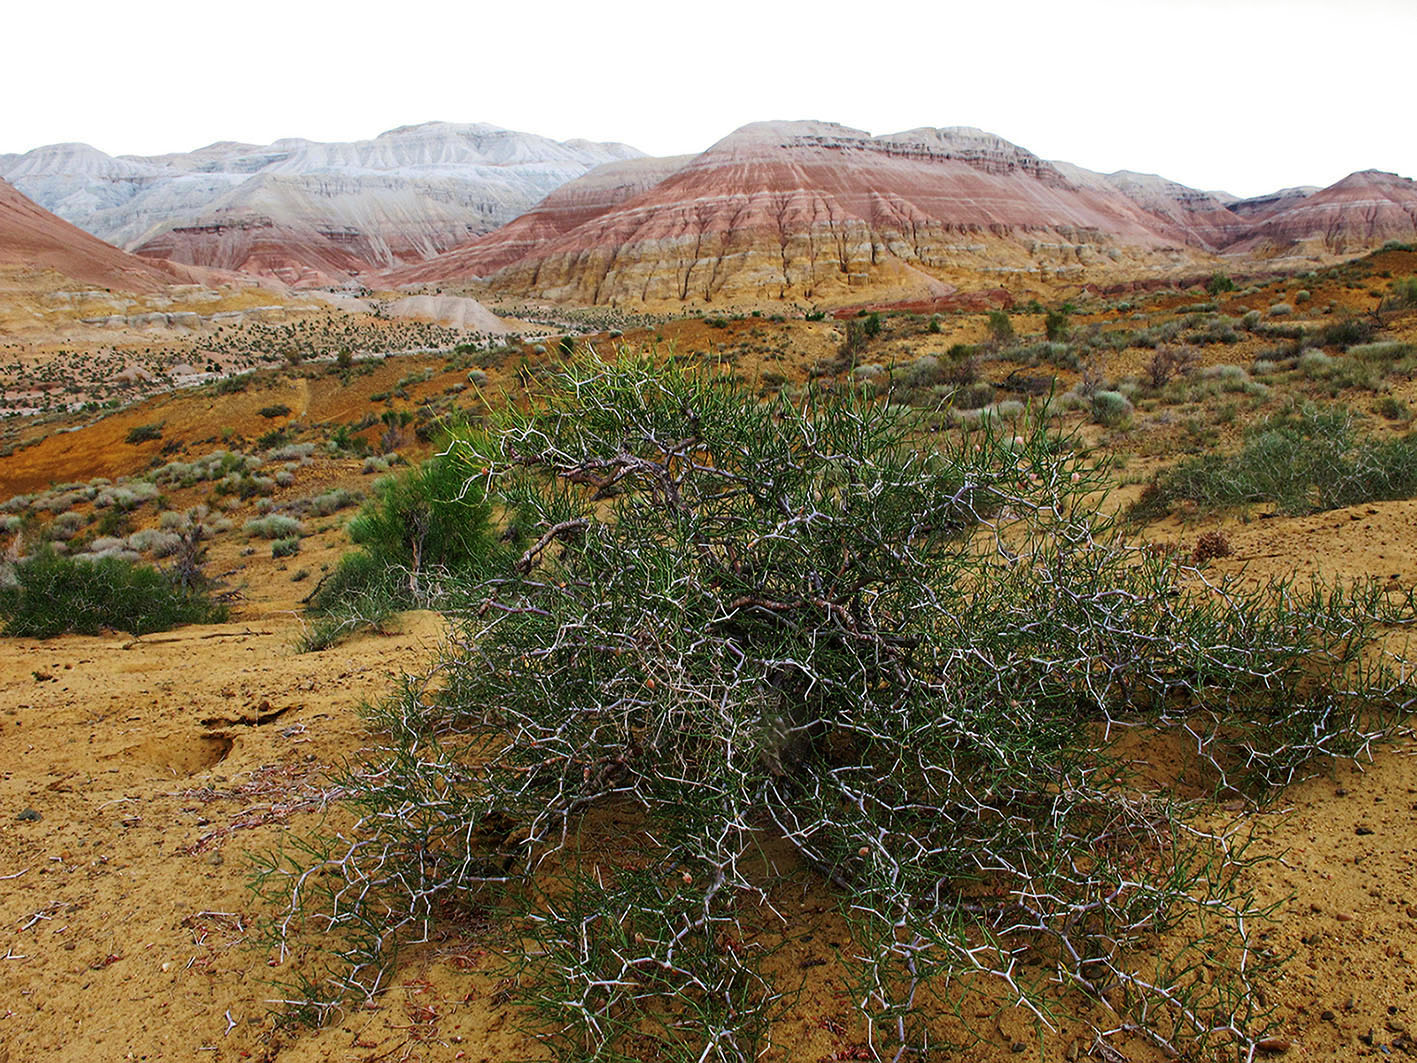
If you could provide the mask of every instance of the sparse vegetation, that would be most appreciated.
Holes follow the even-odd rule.
[[[1159,475],[1133,511],[1139,517],[1152,517],[1184,503],[1204,511],[1272,502],[1288,514],[1304,514],[1367,502],[1417,496],[1417,434],[1384,440],[1359,434],[1356,415],[1344,408],[1322,409],[1310,406],[1272,417],[1253,429],[1241,450],[1228,456],[1207,455],[1182,461]]]

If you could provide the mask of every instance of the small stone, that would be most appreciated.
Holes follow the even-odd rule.
[[[1324,1021],[1332,1022],[1336,1020],[1336,1013],[1330,1009],[1325,1009],[1321,1014],[1321,1019]]]
[[[1288,1051],[1293,1046],[1288,1039],[1280,1037],[1269,1037],[1256,1042],[1256,1050],[1266,1054],[1280,1054]]]
[[[207,859],[207,863],[212,866],[220,866],[224,863],[224,859],[222,855],[219,851],[214,851]]]
[[[1355,829],[1355,834],[1359,836],[1367,836],[1375,833],[1373,829],[1365,825],[1360,824]]]
[[[17,821],[36,822],[42,820],[42,815],[35,809],[27,807],[16,816]]]
[[[1020,1054],[1026,1051],[1027,1047],[1026,1043],[1020,1041],[1012,1042],[1011,1048],[1011,1052],[1015,1054]]]

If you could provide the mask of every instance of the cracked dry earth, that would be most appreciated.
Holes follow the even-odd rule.
[[[494,975],[495,947],[474,927],[453,927],[446,938],[404,952],[390,989],[371,1007],[351,1008],[320,1031],[278,1029],[268,1006],[280,973],[250,942],[257,905],[247,888],[246,852],[274,847],[288,831],[317,823],[329,775],[369,743],[357,707],[384,694],[398,675],[425,667],[443,636],[442,620],[430,614],[407,614],[393,635],[364,635],[319,654],[297,655],[290,650],[299,622],[273,609],[226,623],[150,635],[0,640],[0,1062],[146,1060],[389,1061],[515,1060],[538,1055]],[[1285,903],[1264,942],[1286,961],[1284,977],[1270,990],[1282,1060],[1404,1059],[1417,1053],[1410,1032],[1417,1015],[1417,751],[1409,735],[1380,751],[1376,763],[1328,772],[1290,789],[1278,810],[1259,817],[1270,850],[1284,855],[1254,872],[1259,897]],[[1226,526],[1237,556],[1222,563],[1258,574],[1312,556],[1331,574],[1417,580],[1417,503],[1404,501],[1298,520],[1275,519]],[[850,1009],[850,977],[832,957],[843,936],[827,896],[795,897],[814,926],[778,960],[804,984],[775,1026],[771,1060],[826,1061],[870,1058]],[[1120,1043],[1121,1056],[1090,1056],[1090,1041],[1069,1029],[1036,1042],[1032,1028],[1005,1015],[976,1047],[940,1059],[1158,1059],[1142,1045]]]

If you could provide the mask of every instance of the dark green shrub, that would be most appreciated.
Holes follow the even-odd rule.
[[[399,609],[428,605],[446,591],[447,581],[457,583],[480,576],[502,564],[507,547],[493,534],[490,505],[478,484],[468,481],[469,466],[452,450],[376,482],[371,496],[348,528],[351,539],[361,548],[344,556],[331,574],[321,581],[308,600],[316,619],[300,642],[300,650],[323,649],[359,627],[380,625]]]
[[[1354,345],[1370,343],[1376,333],[1376,326],[1372,321],[1358,318],[1347,318],[1342,320],[1325,325],[1318,333],[1318,341],[1322,346],[1337,347],[1344,350]]]
[[[1236,287],[1233,280],[1228,274],[1221,272],[1215,272],[1207,281],[1205,287],[1206,292],[1213,297],[1223,293],[1234,291]]]
[[[1007,313],[1001,310],[994,310],[989,312],[987,318],[989,334],[992,341],[999,344],[1011,342],[1014,338],[1015,332],[1011,319]]]
[[[291,411],[290,407],[283,404],[276,404],[263,407],[258,411],[259,415],[267,419],[271,419],[288,415]]]
[[[110,558],[92,560],[68,558],[46,551],[15,564],[15,585],[0,588],[0,611],[6,635],[45,638],[68,633],[95,635],[108,628],[140,635],[191,623],[210,623],[225,620],[226,610],[197,590],[180,588],[169,576],[151,566]]]
[[[153,423],[134,427],[128,431],[125,437],[125,443],[134,445],[161,439],[163,431],[163,423]]]
[[[293,556],[299,553],[301,548],[301,539],[297,536],[292,536],[285,538],[277,539],[272,542],[272,557],[278,559]]]
[[[1045,334],[1048,341],[1053,342],[1063,342],[1067,340],[1071,331],[1071,325],[1070,316],[1066,309],[1050,309],[1045,317]]]

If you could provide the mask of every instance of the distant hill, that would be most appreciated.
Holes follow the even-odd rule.
[[[48,145],[22,155],[0,156],[0,176],[48,209],[95,235],[138,253],[203,266],[243,270],[296,283],[325,284],[348,280],[352,273],[420,261],[512,220],[559,186],[600,164],[641,155],[628,145],[555,140],[487,125],[434,122],[398,128],[366,141],[336,144],[286,138],[265,147],[224,141],[189,153],[114,157],[83,144]]]
[[[696,157],[608,164],[558,189],[522,218],[429,261],[383,274],[380,282],[397,286],[483,282],[495,294],[575,303],[672,304],[768,300],[849,302],[858,296],[940,299],[965,286],[1027,289],[1053,281],[1105,282],[1243,266],[1246,259],[1298,254],[1333,257],[1417,237],[1412,182],[1390,175],[1355,175],[1327,190],[1292,189],[1252,201],[1196,190],[1158,176],[1122,171],[1105,176],[1064,162],[1049,162],[992,134],[966,127],[923,128],[881,137],[823,122],[768,122],[744,126]]]

